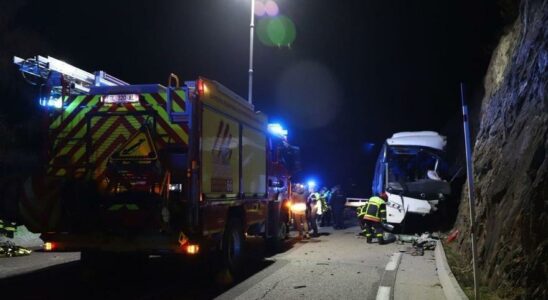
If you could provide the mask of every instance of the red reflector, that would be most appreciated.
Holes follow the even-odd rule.
[[[198,93],[199,96],[202,96],[204,93],[205,89],[205,85],[203,80],[202,79],[198,79],[197,82],[196,86]]]

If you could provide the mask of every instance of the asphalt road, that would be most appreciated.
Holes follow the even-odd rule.
[[[145,299],[213,299],[239,282],[229,282],[220,269],[202,262],[190,262],[168,257],[150,257],[145,263],[117,262],[98,270],[88,268],[80,262],[80,253],[52,253],[34,252],[30,256],[0,259],[0,299]],[[252,254],[247,265],[242,281],[274,263],[274,261],[262,258],[264,246],[262,239],[252,238],[248,240],[248,247]],[[291,246],[289,240],[287,247]]]
[[[273,265],[263,270],[221,295],[218,299],[376,299],[378,288],[382,278],[386,274],[385,267],[391,259],[402,247],[395,244],[384,245],[372,244],[367,244],[363,238],[355,236],[359,227],[351,227],[345,230],[321,229],[325,233],[318,238],[299,242],[291,250],[273,257],[276,261]],[[388,285],[393,285],[394,276],[391,282],[387,282]]]
[[[264,258],[264,244],[261,239],[254,238],[248,239],[248,251],[253,254],[246,265],[246,274],[240,281],[230,283],[224,273],[214,266],[195,262],[189,263],[170,258],[151,257],[144,264],[124,263],[119,262],[101,271],[91,271],[80,263],[78,253],[44,253],[36,252],[27,257],[0,259],[0,289],[2,297],[13,296],[18,299],[210,299],[217,297],[223,299],[287,299],[307,298],[324,299],[374,299],[386,265],[394,252],[398,251],[398,245],[386,245],[366,244],[364,239],[356,238],[357,227],[334,231],[330,228],[323,228],[324,235],[305,242],[291,239],[286,243],[284,252]]]

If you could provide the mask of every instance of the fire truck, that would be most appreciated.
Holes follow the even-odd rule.
[[[235,275],[241,270],[245,240],[248,235],[261,235],[275,249],[287,235],[288,212],[285,206],[290,190],[289,179],[299,165],[299,149],[289,144],[277,125],[269,129],[266,115],[256,111],[253,106],[219,82],[202,77],[195,80],[182,82],[173,73],[169,77],[167,86],[156,84],[129,84],[102,71],[89,73],[52,57],[35,56],[28,59],[14,57],[14,61],[26,80],[41,85],[40,103],[46,111],[44,130],[47,140],[43,170],[26,180],[19,204],[19,216],[30,230],[41,234],[46,251],[81,251],[83,260],[95,260],[102,255],[113,253],[164,254],[185,254],[190,256],[215,251],[220,254],[227,269]]]

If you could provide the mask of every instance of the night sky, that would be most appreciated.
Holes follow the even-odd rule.
[[[375,158],[383,140],[396,131],[435,130],[450,136],[460,130],[459,81],[468,82],[472,90],[479,90],[500,26],[499,8],[494,1],[461,1],[277,0],[281,13],[292,19],[296,29],[296,38],[290,47],[267,47],[256,38],[255,46],[254,102],[256,109],[267,113],[271,120],[280,122],[289,129],[289,140],[302,148],[303,177],[313,176],[325,184],[347,183],[351,178],[368,193]],[[19,80],[15,67],[8,66],[12,56],[51,55],[88,71],[103,70],[130,83],[166,83],[168,74],[172,72],[187,80],[203,76],[219,81],[242,96],[247,97],[250,4],[249,0],[129,1],[15,1],[1,2],[0,20],[2,83],[2,91],[11,90],[5,86]],[[11,121],[25,118],[20,109],[3,107],[3,114],[11,114]],[[28,98],[31,93],[17,93]]]

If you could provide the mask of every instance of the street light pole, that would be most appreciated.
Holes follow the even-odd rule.
[[[250,44],[249,65],[249,69],[248,73],[249,73],[248,94],[248,100],[249,104],[252,104],[252,93],[253,71],[253,50],[254,28],[254,16],[255,4],[255,0],[251,0],[251,12],[250,33]]]

